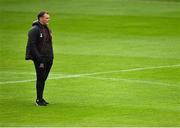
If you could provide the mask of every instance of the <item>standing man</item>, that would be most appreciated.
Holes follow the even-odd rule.
[[[37,94],[36,105],[41,106],[45,106],[49,103],[45,101],[43,97],[43,93],[45,85],[45,82],[48,76],[50,70],[53,63],[53,54],[52,39],[51,32],[47,25],[48,25],[49,19],[50,17],[47,11],[41,11],[37,16],[38,20],[34,22],[33,21],[32,28],[29,30],[28,35],[28,40],[26,48],[26,55],[25,59],[28,60],[32,60],[34,63],[35,68],[36,72],[36,90]]]

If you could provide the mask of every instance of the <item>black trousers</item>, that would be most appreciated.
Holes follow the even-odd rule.
[[[43,95],[45,84],[45,82],[47,78],[53,63],[53,61],[46,62],[42,63],[44,64],[44,67],[40,67],[41,62],[39,62],[35,60],[33,60],[35,66],[36,74],[36,87],[37,99],[41,100],[42,98],[43,100]]]

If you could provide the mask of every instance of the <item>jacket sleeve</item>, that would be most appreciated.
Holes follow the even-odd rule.
[[[39,36],[39,32],[38,28],[34,27],[33,28],[32,27],[28,33],[28,41],[30,48],[31,51],[34,57],[39,61],[41,61],[41,57],[42,58],[40,53],[39,52],[37,48],[37,44]]]

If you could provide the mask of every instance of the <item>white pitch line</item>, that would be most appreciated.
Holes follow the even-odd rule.
[[[100,72],[85,74],[78,74],[81,75],[85,76],[88,75],[86,76],[93,75],[108,74],[112,73],[127,72],[138,71],[147,70],[154,69],[169,68],[180,67],[180,64],[176,64],[178,65],[170,65],[162,66],[158,66],[154,67],[156,66],[152,67],[148,67],[140,68],[135,68],[125,69],[112,71]]]
[[[89,76],[84,76],[87,78],[96,79],[101,80],[105,80],[118,81],[122,81],[134,83],[140,83],[147,84],[156,85],[171,86],[180,87],[180,86],[173,84],[158,82],[151,81],[147,80],[149,81],[145,80],[141,80],[133,79],[117,78],[113,78],[103,77],[99,77],[95,76],[97,77]]]
[[[2,84],[7,84],[20,83],[33,82],[37,80],[35,79],[31,79],[27,80],[22,80],[14,81],[10,81],[0,82],[0,86]],[[66,76],[52,77],[47,78],[50,80],[59,79],[72,78],[81,77],[78,75],[64,75]]]
[[[22,75],[36,75],[35,71],[33,72],[23,72],[15,71],[17,72],[13,71],[12,72],[10,71],[0,71],[1,75],[5,74],[9,74]],[[66,74],[54,73],[50,73],[50,75],[64,75]]]
[[[19,83],[23,83],[35,81],[35,79],[30,79],[28,80],[22,80],[14,81],[10,81],[0,82],[0,84],[8,84]]]
[[[74,78],[86,76],[98,75],[103,74],[117,73],[121,72],[125,72],[138,71],[147,70],[154,69],[169,68],[180,67],[180,64],[175,64],[177,65],[171,65],[161,66],[151,67],[137,68],[125,69],[112,71],[100,72],[91,73],[79,74],[66,75],[57,77],[50,77],[47,79],[59,79],[70,78]],[[10,81],[0,82],[0,84],[5,84],[18,83],[31,82],[36,80],[32,80],[32,79],[30,80],[26,80]],[[61,75],[63,74],[58,74]],[[57,73],[56,75],[58,75]]]
[[[35,72],[23,72],[15,71],[17,72],[13,71],[0,71],[1,75],[8,74],[22,75],[26,74],[25,75],[27,74],[30,75],[35,75]]]
[[[80,76],[84,75],[82,76],[90,75],[94,75],[105,74],[114,73],[125,72],[138,71],[147,70],[154,69],[167,68],[180,67],[180,64],[175,64],[177,65],[172,65],[160,66],[148,67],[140,68],[136,68],[124,69],[111,71],[101,72],[90,73],[78,74],[70,74],[73,75],[82,75]],[[17,74],[30,74],[35,75],[35,73],[33,72],[9,72],[4,71],[0,72],[1,73]],[[65,75],[66,77],[66,74],[52,73],[49,74],[52,75]],[[69,75],[68,73],[67,75]]]

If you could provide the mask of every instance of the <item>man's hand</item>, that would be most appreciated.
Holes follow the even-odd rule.
[[[44,63],[40,63],[39,69],[40,68],[44,68]]]

